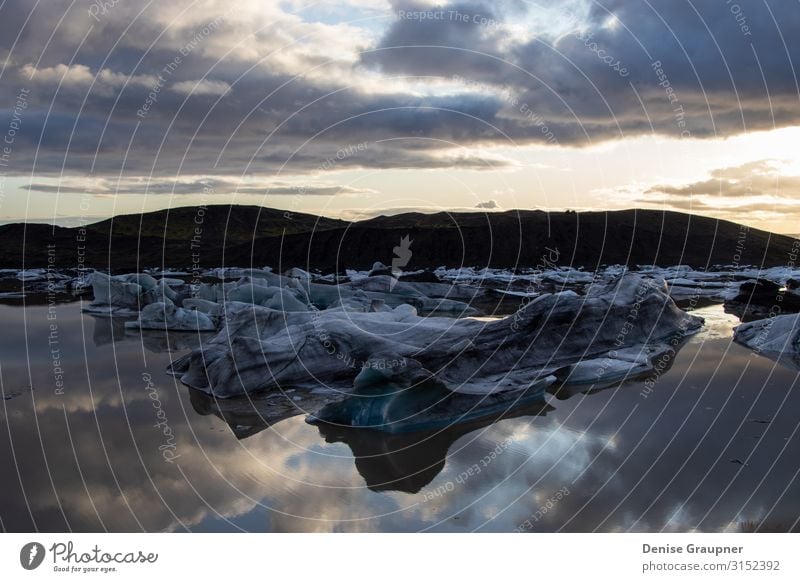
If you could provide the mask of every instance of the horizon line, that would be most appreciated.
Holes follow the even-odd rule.
[[[95,225],[101,222],[119,217],[143,215],[189,208],[209,207],[218,206],[263,208],[291,215],[303,215],[341,221],[352,224],[363,222],[382,217],[392,217],[415,213],[433,215],[442,213],[455,214],[500,214],[514,212],[574,213],[649,212],[668,212],[740,224],[752,229],[800,239],[800,233],[773,231],[755,227],[733,220],[689,211],[672,209],[631,207],[612,209],[580,208],[549,209],[539,208],[490,208],[458,207],[450,209],[436,209],[427,207],[413,208],[386,209],[358,218],[350,219],[313,212],[291,210],[257,204],[220,203],[182,205],[138,212],[123,212],[112,215],[77,216],[0,218],[0,227],[16,224],[41,224],[66,228]]]

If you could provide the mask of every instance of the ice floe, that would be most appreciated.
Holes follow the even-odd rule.
[[[413,306],[403,305],[379,311],[355,312],[339,307],[302,312],[289,312],[258,306],[228,310],[220,335],[172,364],[171,370],[187,385],[223,398],[262,390],[327,385],[340,390],[368,390],[370,386],[393,386],[408,390],[428,382],[463,395],[483,396],[530,389],[585,360],[604,358],[614,362],[602,376],[602,381],[648,370],[651,354],[670,337],[692,333],[700,327],[702,321],[678,308],[662,287],[631,273],[595,286],[585,295],[567,291],[539,296],[508,317],[493,321],[419,315]],[[638,358],[623,348],[638,348]]]
[[[141,311],[138,320],[124,323],[126,328],[151,329],[151,330],[164,329],[179,331],[216,331],[218,324],[217,318],[196,309],[187,309],[175,306],[173,303],[155,302],[144,307]]]
[[[734,340],[748,347],[758,353],[786,363],[791,362],[796,366],[800,367],[800,314],[786,314],[744,323],[737,327],[734,332]]]
[[[92,286],[94,299],[92,303],[83,310],[94,313],[119,313],[134,314],[138,313],[140,306],[140,298],[144,290],[137,277],[131,276],[114,277],[100,272],[96,272],[91,275],[89,282]],[[153,280],[151,288],[155,288],[155,280]],[[148,279],[142,282],[149,283]]]
[[[4,289],[58,290],[79,293],[91,287],[95,299],[85,308],[90,314],[137,317],[136,321],[116,322],[142,337],[159,331],[212,332],[198,337],[191,352],[173,362],[170,371],[186,384],[216,399],[291,390],[299,406],[308,406],[312,421],[396,432],[429,429],[454,419],[475,419],[519,403],[541,399],[550,386],[602,387],[650,374],[667,349],[701,326],[701,319],[684,310],[724,301],[726,314],[764,318],[776,304],[778,314],[800,309],[800,270],[792,268],[715,267],[704,271],[689,266],[628,268],[616,265],[589,272],[572,266],[513,270],[468,267],[397,273],[377,262],[371,270],[324,274],[293,267],[282,274],[269,268],[217,268],[200,271],[156,270],[120,275],[75,270],[59,273],[45,269],[0,271]],[[775,359],[798,361],[797,315],[782,315],[740,325],[735,340]]]

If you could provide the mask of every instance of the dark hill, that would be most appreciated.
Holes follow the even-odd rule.
[[[255,206],[215,205],[204,207],[182,207],[143,214],[123,215],[86,226],[90,233],[107,237],[112,228],[114,236],[139,237],[148,238],[153,237],[179,241],[191,240],[197,227],[202,230],[201,236],[211,242],[221,245],[225,240],[235,243],[250,241],[255,237],[279,236],[285,232],[289,234],[346,227],[348,223],[344,221],[298,213],[289,213],[279,210]]]
[[[560,264],[591,268],[603,264],[688,264],[698,267],[719,264],[786,265],[798,251],[794,238],[746,228],[732,222],[674,212],[632,210],[601,212],[577,212],[510,211],[501,213],[412,213],[351,223],[303,214],[250,206],[217,205],[205,208],[189,207],[136,215],[120,216],[84,227],[86,242],[80,241],[84,230],[33,224],[0,226],[0,267],[15,268],[23,266],[23,247],[26,268],[47,266],[47,244],[55,245],[55,267],[75,267],[82,251],[84,266],[124,271],[153,267],[271,266],[279,270],[294,266],[327,271],[370,267],[375,260],[390,265],[402,237],[409,236],[412,241],[410,261],[401,267],[406,270],[444,265],[513,268],[537,267],[546,258],[552,260],[557,249]]]

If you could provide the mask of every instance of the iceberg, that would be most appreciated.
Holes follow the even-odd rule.
[[[357,302],[365,300],[381,302],[391,308],[404,304],[410,304],[427,313],[443,313],[449,315],[471,315],[479,312],[466,302],[482,295],[484,289],[461,289],[454,285],[429,283],[402,283],[387,275],[366,276],[337,285],[315,283],[305,276],[283,276],[267,271],[238,269],[234,271],[225,271],[226,275],[241,274],[240,280],[211,284],[205,283],[198,286],[195,297],[209,301],[218,302],[233,301],[250,303],[285,311],[306,311],[310,309],[322,310],[347,304],[353,300]],[[289,274],[297,275],[296,271],[290,269]]]
[[[174,303],[179,304],[185,293],[185,289],[180,293],[173,289],[173,285],[179,288],[187,287],[184,282],[180,280],[163,278],[158,280],[146,273],[136,273],[111,276],[104,273],[95,271],[85,280],[91,286],[94,298],[90,305],[84,308],[84,311],[99,315],[136,315],[143,306],[156,303]]]
[[[559,378],[563,382],[571,385],[612,383],[637,377],[652,370],[654,366],[653,362],[666,353],[667,349],[662,346],[645,346],[611,351],[601,357],[584,359],[577,363],[564,369]]]
[[[183,300],[182,305],[184,308],[197,310],[207,315],[215,317],[221,317],[224,313],[224,307],[222,304],[198,298],[189,298]]]
[[[168,279],[159,279],[154,286],[150,288],[142,287],[144,291],[141,298],[141,304],[146,305],[158,302],[165,302],[174,303],[178,301],[179,294],[168,283]]]
[[[298,279],[305,282],[311,282],[314,276],[309,272],[305,270],[295,267],[293,267],[285,272],[285,276],[289,278],[293,278]]]
[[[790,363],[794,366],[800,367],[800,314],[788,314],[753,321],[739,325],[734,331],[734,341],[746,346],[754,351],[783,363]]]
[[[43,281],[46,277],[46,273],[45,269],[28,269],[16,273],[16,279],[23,281]]]
[[[134,276],[113,277],[101,272],[93,272],[89,278],[89,282],[92,287],[94,299],[90,305],[83,309],[88,312],[101,314],[138,314],[143,287],[138,283],[138,277]],[[155,288],[155,280],[145,275],[141,282],[147,283],[151,282],[147,278],[152,279],[152,288]]]
[[[158,302],[147,305],[142,309],[138,320],[124,323],[126,329],[168,330],[175,331],[216,331],[218,326],[216,318],[198,310],[192,310],[176,306],[172,303]]]
[[[250,303],[284,311],[308,311],[308,306],[302,294],[280,287],[268,286],[259,282],[242,280],[236,284],[232,288],[224,289],[225,295],[225,300]]]
[[[113,279],[138,285],[143,291],[148,291],[156,288],[158,281],[150,275],[145,273],[132,273],[111,277]]]
[[[508,317],[492,321],[419,315],[413,306],[402,304],[388,310],[356,312],[340,307],[291,312],[253,305],[246,309],[228,309],[220,335],[173,363],[169,369],[185,384],[220,398],[291,386],[306,389],[323,384],[352,393],[382,386],[399,386],[419,396],[419,386],[437,386],[453,393],[483,397],[543,387],[554,373],[568,369],[586,359],[609,357],[610,352],[637,347],[642,354],[651,354],[672,337],[691,334],[701,326],[703,320],[678,309],[664,288],[638,275],[627,273],[592,284],[585,295],[568,291],[538,296]],[[651,361],[643,356],[623,361],[625,369],[645,372]],[[364,417],[375,418],[375,412]]]

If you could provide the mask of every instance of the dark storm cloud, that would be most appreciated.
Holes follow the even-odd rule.
[[[499,65],[498,60],[503,58],[497,46],[507,38],[493,9],[483,4],[458,2],[442,7],[432,7],[423,3],[396,1],[392,3],[395,13],[394,21],[376,48],[363,55],[364,64],[373,65],[390,74],[430,75],[437,77],[457,72],[468,73],[473,77],[491,76]]]
[[[369,146],[324,168],[493,168],[505,162],[459,151],[463,147],[508,143],[581,146],[599,141],[652,132],[674,136],[708,137],[798,123],[800,109],[792,62],[800,62],[800,45],[793,40],[800,29],[800,11],[787,2],[744,4],[736,15],[729,4],[715,0],[642,3],[617,0],[592,3],[582,32],[549,38],[546,22],[529,20],[536,8],[517,3],[501,6],[465,1],[444,6],[442,18],[421,19],[413,14],[433,10],[415,2],[395,1],[386,30],[374,46],[330,34],[330,53],[348,45],[362,56],[355,64],[342,58],[306,51],[301,43],[284,41],[292,29],[279,19],[249,28],[236,3],[226,6],[178,1],[166,8],[139,2],[121,2],[92,18],[92,2],[57,0],[35,6],[31,0],[6,1],[0,21],[0,52],[7,60],[0,80],[1,128],[9,123],[12,105],[21,88],[30,89],[30,102],[15,143],[12,173],[176,176],[188,174],[242,175],[316,173],[339,150],[362,142]],[[419,75],[459,81],[458,90],[430,90],[427,95],[398,87],[376,91],[375,71],[387,76]],[[520,36],[518,24],[530,25],[530,34]],[[605,27],[612,13],[620,24]]]
[[[405,74],[433,74],[437,69],[498,88],[511,88],[518,103],[525,104],[547,120],[561,143],[580,143],[651,132],[675,135],[702,137],[794,124],[800,116],[797,85],[792,63],[800,62],[800,45],[793,40],[800,29],[800,12],[794,4],[783,2],[733,4],[717,0],[637,2],[619,0],[594,2],[584,32],[565,34],[553,43],[534,29],[531,41],[513,43],[508,29],[446,21],[438,26],[436,20],[417,21],[398,18],[375,51],[365,56],[364,61],[383,70]],[[417,9],[412,2],[395,2],[395,11]],[[526,140],[525,133],[512,126],[510,133],[515,139]],[[489,13],[488,9],[472,6],[460,10]],[[617,26],[609,25],[612,15],[618,20]],[[527,139],[535,140],[538,136],[529,132]]]

